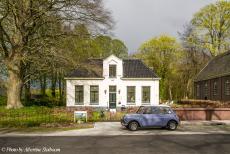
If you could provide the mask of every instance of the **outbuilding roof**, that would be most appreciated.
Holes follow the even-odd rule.
[[[123,78],[158,78],[158,77],[155,72],[155,71],[146,66],[140,59],[123,59]],[[103,59],[88,59],[83,65],[72,72],[66,77],[79,78],[103,78]]]
[[[206,80],[223,76],[230,75],[230,51],[229,51],[227,52],[226,52],[213,58],[198,74],[195,79],[195,81],[199,81]]]

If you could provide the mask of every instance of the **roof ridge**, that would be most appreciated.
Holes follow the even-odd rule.
[[[230,69],[228,67],[226,68],[227,65],[224,64],[229,64],[230,54],[230,50],[211,58],[207,63],[199,72],[194,79],[194,81],[200,81],[207,78],[219,76],[222,74],[225,74],[230,71]]]
[[[126,58],[124,59],[121,60],[139,60],[141,59],[133,58]]]

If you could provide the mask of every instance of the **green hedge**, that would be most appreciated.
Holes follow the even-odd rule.
[[[6,96],[1,96],[0,94],[0,106],[5,106],[6,104],[7,99]]]

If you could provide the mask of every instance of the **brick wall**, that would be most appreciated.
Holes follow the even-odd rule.
[[[181,120],[230,120],[230,108],[174,108],[173,110],[175,111],[180,119]]]

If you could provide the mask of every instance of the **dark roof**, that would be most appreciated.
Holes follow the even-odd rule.
[[[144,64],[141,60],[137,59],[124,59],[123,62],[123,77],[126,78],[158,78],[158,77],[155,72]],[[102,78],[103,76],[103,59],[89,59],[78,68],[69,74],[67,77],[94,78]]]
[[[158,78],[158,77],[155,72],[144,64],[141,60],[137,59],[125,59],[127,60],[123,60],[123,77],[126,78]]]
[[[67,76],[69,77],[74,77],[91,78],[102,78],[103,76],[103,60],[101,59],[90,59],[86,61],[80,66],[80,67],[73,71]]]
[[[200,81],[215,78],[223,76],[230,75],[230,51],[229,51],[227,52],[226,52],[213,58],[200,72],[195,79],[195,81]]]

